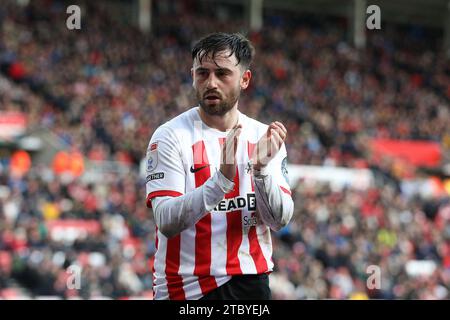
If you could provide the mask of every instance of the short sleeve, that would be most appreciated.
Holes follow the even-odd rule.
[[[181,156],[181,151],[180,146],[175,135],[170,128],[163,127],[159,127],[153,135],[148,146],[146,158],[146,194],[147,192],[146,202],[147,206],[151,208],[151,200],[156,197],[163,196],[179,196],[185,193],[185,173]]]

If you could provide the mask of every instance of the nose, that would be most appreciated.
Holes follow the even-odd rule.
[[[212,72],[211,72],[208,77],[206,84],[206,89],[208,90],[217,88],[217,79],[214,73]]]

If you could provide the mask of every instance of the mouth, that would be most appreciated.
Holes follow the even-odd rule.
[[[209,102],[214,103],[214,102],[216,103],[220,101],[220,97],[219,95],[211,94],[206,96],[205,95],[204,100],[205,100]]]

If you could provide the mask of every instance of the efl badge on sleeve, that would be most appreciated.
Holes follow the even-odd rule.
[[[148,150],[147,170],[148,173],[152,172],[156,169],[158,162],[158,144],[159,143],[155,142],[151,144]]]
[[[281,167],[281,171],[287,183],[289,184],[288,172],[287,167],[287,157],[286,157],[282,160]]]

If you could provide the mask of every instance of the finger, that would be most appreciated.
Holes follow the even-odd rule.
[[[234,137],[234,156],[236,153],[238,148],[239,138],[242,131],[243,130],[239,128],[236,132],[236,133]]]
[[[287,136],[287,131],[285,127],[280,122],[276,121],[277,122],[272,122],[269,126],[268,131],[272,130],[272,129],[277,131],[282,139],[285,140]],[[270,136],[269,132],[267,136],[270,137]]]
[[[280,134],[280,135],[283,139],[284,141],[287,135],[287,131],[285,127],[279,122],[275,122],[276,129]]]
[[[285,127],[284,127],[282,123],[278,122],[275,123],[275,124],[280,131],[284,133],[284,135],[287,135],[287,131]]]
[[[242,124],[237,124],[232,128],[231,132],[234,132],[238,129],[242,129]]]
[[[280,139],[284,141],[285,136],[286,136],[285,134],[280,127],[276,126],[275,128],[269,130],[271,131],[270,135],[272,136],[273,134],[277,134],[277,135]]]
[[[234,156],[235,152],[234,150],[235,148],[234,143],[234,139],[227,139],[226,143],[225,144],[225,148],[224,152],[225,156],[225,164],[233,164],[234,162]]]
[[[283,140],[278,132],[279,131],[273,130],[272,134],[271,135],[271,142],[272,142],[276,143],[277,148],[277,152],[283,143]]]
[[[273,129],[272,125],[273,124],[269,125],[269,126],[267,130],[266,135],[269,139],[270,137],[272,127]]]
[[[237,134],[235,133],[239,130],[242,130],[242,126],[241,124],[237,124],[237,125],[233,127],[230,131],[227,136],[227,140],[228,138],[232,138]]]
[[[271,140],[275,140],[278,143],[283,143],[283,140],[280,134],[277,130],[272,130],[271,136]]]
[[[237,151],[238,145],[239,137],[241,133],[242,129],[241,127],[236,127],[236,128],[226,139],[224,145],[225,150],[223,151],[225,154],[225,163],[228,164],[234,164],[235,162],[235,156]]]
[[[281,145],[282,141],[280,135],[276,129],[271,129],[271,135],[269,141],[269,146],[267,155],[271,158],[271,157],[277,153]]]
[[[271,122],[273,123],[270,123],[268,130],[275,129],[277,128],[277,124],[276,126],[275,122]]]
[[[275,124],[283,130],[283,132],[287,133],[287,129],[285,127],[281,122],[277,121],[275,121]]]
[[[283,131],[280,127],[277,126],[275,130],[274,128],[273,130],[278,133],[282,140],[284,141],[286,138],[287,133]]]
[[[231,143],[233,143],[234,139],[238,134],[239,136],[242,130],[242,127],[236,126],[228,133],[228,134],[225,140],[226,147],[228,148]]]
[[[234,143],[236,139],[238,139],[242,131],[242,129],[241,128],[237,128],[233,133],[233,134],[228,137],[227,137],[226,141],[229,143],[228,148],[230,144]]]

